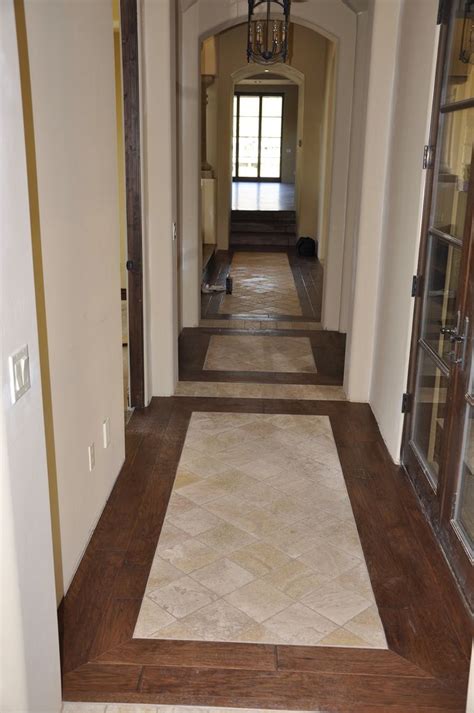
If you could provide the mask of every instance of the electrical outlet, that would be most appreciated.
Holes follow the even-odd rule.
[[[103,421],[103,444],[104,450],[108,448],[110,444],[110,420],[111,419],[107,418]]]
[[[9,357],[10,383],[11,402],[14,404],[30,389],[31,383],[30,379],[29,360],[28,346],[27,345]]]
[[[95,466],[95,445],[93,442],[88,448],[88,449],[89,471],[92,472]]]

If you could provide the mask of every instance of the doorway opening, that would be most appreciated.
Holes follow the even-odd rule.
[[[245,64],[245,25],[236,25],[206,39],[202,44],[201,63],[202,109],[202,172],[201,177],[203,260],[202,282],[222,288],[228,276],[232,282],[232,295],[220,293],[202,295],[201,319],[256,319],[266,326],[273,322],[295,321],[321,323],[324,268],[329,233],[328,220],[334,114],[335,45],[331,40],[302,25],[292,26],[293,49],[288,63],[268,70],[258,65]],[[303,255],[297,251],[299,236],[309,237],[314,243],[314,254]]]

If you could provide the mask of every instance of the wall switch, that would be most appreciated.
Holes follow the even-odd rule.
[[[11,400],[14,405],[31,387],[29,363],[28,345],[25,346],[9,357],[10,384]]]
[[[91,473],[95,466],[95,446],[93,442],[88,448],[89,472],[90,471]]]
[[[103,421],[103,445],[104,449],[108,448],[110,444],[110,420],[111,419],[107,418]]]

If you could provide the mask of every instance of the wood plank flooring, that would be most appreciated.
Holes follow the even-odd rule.
[[[403,471],[391,462],[369,406],[354,403],[250,399],[206,399],[181,397],[154,399],[148,408],[134,414],[126,431],[127,451],[126,461],[60,611],[63,673],[63,696],[65,700],[129,702],[310,710],[323,710],[330,713],[438,713],[449,711],[464,712],[472,627],[457,590]],[[329,416],[390,651],[249,644],[229,644],[131,639],[192,411],[316,414]]]

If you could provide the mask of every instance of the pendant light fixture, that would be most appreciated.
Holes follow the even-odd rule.
[[[249,0],[248,27],[248,46],[247,53],[248,61],[264,65],[270,65],[278,63],[284,63],[287,59],[291,0]]]

